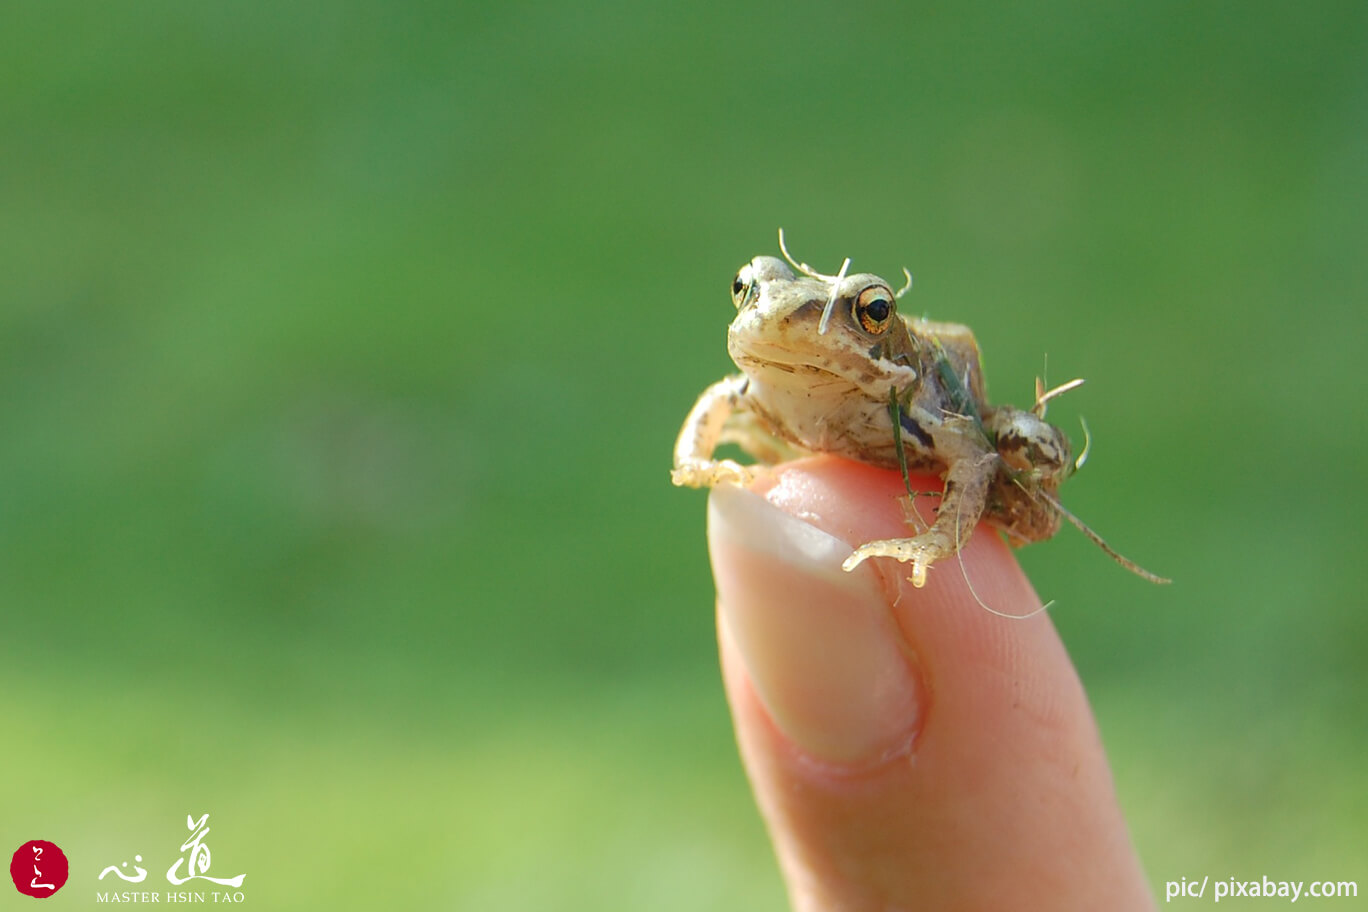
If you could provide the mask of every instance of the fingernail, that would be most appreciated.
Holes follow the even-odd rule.
[[[708,512],[710,553],[718,592],[719,615],[746,668],[754,688],[780,730],[813,759],[837,765],[863,765],[907,749],[918,726],[921,689],[912,661],[873,571],[864,566],[849,574],[840,568],[853,546],[773,506],[761,496],[734,485],[713,487]]]

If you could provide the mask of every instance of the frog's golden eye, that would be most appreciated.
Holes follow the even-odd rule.
[[[868,333],[878,335],[886,331],[893,320],[895,311],[893,293],[886,286],[876,285],[863,289],[856,298],[853,305],[853,314],[860,326]]]

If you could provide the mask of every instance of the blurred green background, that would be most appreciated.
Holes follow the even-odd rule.
[[[1368,170],[1368,7],[1360,2],[1205,4],[569,4],[19,2],[0,12],[0,830],[6,854],[32,837],[58,841],[72,859],[72,880],[49,908],[92,905],[98,869],[143,855],[157,880],[179,853],[184,814],[209,812],[215,876],[245,872],[247,901],[267,909],[784,909],[786,899],[736,757],[716,669],[701,495],[668,485],[672,439],[699,390],[724,373],[729,279],[747,258],[776,252],[776,226],[808,263],[917,276],[910,309],[975,327],[995,400],[1026,404],[1046,353],[1052,379],[1089,379],[1050,411],[1068,429],[1084,414],[1095,437],[1091,461],[1064,499],[1123,552],[1177,581],[1165,589],[1132,578],[1072,531],[1021,554],[1089,686],[1138,846],[1157,891],[1180,877],[1356,880],[1368,891],[1368,574],[1363,557]]]

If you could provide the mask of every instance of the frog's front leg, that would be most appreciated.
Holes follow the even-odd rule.
[[[939,559],[953,555],[966,543],[984,510],[990,485],[999,467],[999,457],[995,452],[964,457],[954,462],[947,472],[945,489],[935,522],[928,531],[912,538],[875,541],[859,546],[843,564],[843,569],[851,571],[869,557],[892,557],[912,564],[911,581],[916,588],[924,587],[929,566]]]
[[[676,443],[672,481],[677,486],[710,487],[725,481],[747,486],[755,475],[755,470],[731,460],[715,460],[711,457],[722,439],[728,418],[745,408],[745,393],[748,381],[745,375],[737,374],[714,383],[705,390],[687,416]]]

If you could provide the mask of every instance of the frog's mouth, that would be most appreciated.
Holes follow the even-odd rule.
[[[732,352],[733,360],[748,374],[754,376],[765,373],[792,375],[799,375],[806,378],[803,382],[810,385],[833,383],[856,386],[871,377],[857,377],[839,366],[831,355],[802,352],[779,344],[763,342],[753,342],[734,348]]]
[[[748,342],[734,347],[734,353],[743,356],[748,362],[761,366],[770,366],[782,368],[795,368],[806,367],[821,370],[828,373],[835,373],[828,367],[824,367],[811,357],[802,352],[796,352],[791,347],[765,342]]]
[[[729,351],[736,364],[747,374],[756,378],[765,373],[805,378],[800,382],[811,387],[823,387],[827,390],[838,384],[848,389],[852,388],[875,394],[882,400],[886,395],[889,383],[905,389],[915,384],[918,376],[915,368],[885,359],[875,352],[859,353],[853,350],[815,350],[782,342],[741,338],[734,338],[729,341]]]

